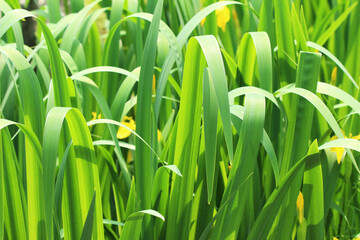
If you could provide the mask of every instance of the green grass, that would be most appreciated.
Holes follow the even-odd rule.
[[[360,81],[360,7],[357,1],[264,0],[260,1],[172,0],[102,0],[67,0],[62,3],[52,0],[32,11],[25,10],[29,4],[38,4],[37,0],[25,1],[25,7],[16,0],[0,0],[0,207],[0,239],[335,239],[355,239],[360,237],[360,123],[359,85]],[[21,25],[25,18],[32,18],[36,26],[36,46],[25,46]]]

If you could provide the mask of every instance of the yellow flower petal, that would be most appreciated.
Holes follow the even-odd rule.
[[[158,137],[158,141],[160,141],[162,139],[162,135],[160,130],[158,129],[157,133]]]
[[[131,133],[131,131],[123,127],[119,127],[117,134],[117,138],[119,139],[123,139],[129,137]],[[123,121],[121,123],[131,129],[131,130],[135,130],[136,127],[135,122],[132,118],[133,117],[129,117],[125,116]]]
[[[224,6],[217,9],[216,8],[217,25],[218,27],[222,29],[223,32],[225,32],[226,24],[230,19],[230,11],[228,7]]]
[[[91,120],[95,120],[96,118],[96,114],[97,116],[96,112],[93,112],[91,113],[93,117]]]
[[[152,89],[152,93],[155,94],[156,86],[156,79],[154,74],[153,76]]]
[[[336,152],[337,157],[337,161],[339,165],[341,162],[342,157],[344,153],[344,148],[340,147],[333,147],[335,148],[331,148],[332,153],[333,152]]]
[[[337,84],[336,83],[337,71],[337,67],[333,67],[335,68],[332,70],[331,76],[331,80],[330,84],[333,85]]]
[[[101,114],[96,115],[98,114],[95,112],[90,113],[92,114],[93,118],[90,120],[101,119]]]
[[[358,135],[356,136],[350,138],[357,140],[360,140],[360,135]]]
[[[345,149],[342,147],[334,147],[330,149],[331,151],[336,153],[337,157],[337,161],[339,165],[340,164],[343,156],[344,154]],[[354,136],[353,137],[351,132],[349,135],[349,138],[354,139],[356,140],[360,140],[360,135]],[[329,140],[333,140],[338,139],[336,138],[338,137],[334,136]],[[345,138],[348,138],[348,137],[345,136]],[[344,132],[343,133],[344,135]]]
[[[133,158],[132,155],[132,153],[129,149],[127,156],[127,163],[131,163]]]
[[[206,20],[206,18],[203,18],[201,21],[200,25],[203,26],[204,26],[204,24]]]
[[[340,164],[344,153],[344,148],[340,147],[334,147],[330,148],[331,151],[336,153],[337,159],[338,164]],[[332,136],[330,140],[334,140],[337,139],[337,136]],[[347,138],[346,135],[345,138]]]
[[[303,195],[300,191],[299,194],[297,198],[296,206],[297,210],[299,223],[301,224],[303,220],[304,216],[304,200]]]

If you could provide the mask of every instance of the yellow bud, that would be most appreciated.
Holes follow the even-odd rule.
[[[206,20],[206,18],[203,18],[201,21],[200,25],[203,26],[204,26],[204,24]]]
[[[217,26],[222,29],[223,32],[225,32],[226,27],[226,23],[229,22],[230,18],[230,11],[228,7],[224,6],[217,9],[216,10]]]
[[[153,76],[152,89],[152,93],[155,94],[156,86],[156,79],[154,74]]]
[[[335,68],[332,70],[331,76],[331,80],[330,84],[333,85],[337,84],[336,83],[337,71],[337,67],[333,67]]]
[[[157,133],[158,137],[158,141],[160,141],[162,138],[162,134],[160,130],[158,128]]]
[[[300,191],[299,194],[297,198],[296,205],[298,216],[299,223],[301,224],[303,220],[304,216],[304,200],[303,195]]]

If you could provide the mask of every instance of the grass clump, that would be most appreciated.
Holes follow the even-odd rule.
[[[31,1],[0,0],[1,17],[0,22],[0,100],[0,239],[280,239],[356,239],[360,234],[359,155],[359,79],[360,6],[357,1],[221,1],[205,0],[180,1],[176,0],[104,1]],[[29,42],[29,27],[20,27],[25,18],[31,20],[33,32]]]

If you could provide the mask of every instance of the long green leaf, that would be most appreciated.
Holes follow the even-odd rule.
[[[163,0],[157,1],[157,3],[153,18],[145,44],[144,51],[144,55],[142,59],[140,75],[138,87],[138,98],[136,115],[137,123],[136,132],[147,142],[152,144],[152,130],[151,97],[152,82],[154,70],[157,39],[161,16],[161,10],[163,6]],[[136,190],[140,209],[149,209],[151,206],[151,192],[153,180],[157,163],[153,157],[148,147],[141,141],[138,138],[135,143],[136,147],[135,173],[136,179]]]
[[[303,180],[304,211],[304,216],[307,222],[307,231],[306,236],[310,239],[324,239],[324,221],[324,206],[323,179],[320,156],[317,153],[311,161],[307,161],[305,165],[305,170]]]
[[[282,205],[286,195],[292,184],[297,177],[302,175],[304,171],[305,164],[309,161],[313,161],[313,157],[318,157],[319,152],[318,147],[316,139],[310,147],[308,152],[306,156],[295,164],[281,181],[278,188],[273,192],[258,216],[256,221],[249,234],[247,240],[258,239],[267,239],[270,229],[280,208]]]
[[[265,117],[265,101],[264,97],[257,95],[250,94],[245,96],[245,109],[244,118],[239,135],[239,139],[237,148],[234,159],[233,165],[231,169],[228,182],[223,195],[221,205],[225,205],[228,200],[230,201],[226,206],[223,211],[218,217],[212,235],[212,239],[230,239],[237,238],[239,232],[238,230],[243,218],[233,214],[235,208],[242,216],[244,211],[247,198],[241,196],[241,192],[238,192],[232,200],[229,200],[231,195],[235,192],[237,188],[254,170],[256,163],[256,157],[259,149],[261,137],[263,132]],[[244,192],[251,191],[250,184],[245,186]]]
[[[48,159],[44,163],[44,176],[45,188],[48,192],[46,204],[48,211],[46,212],[47,216],[47,228],[52,229],[53,200],[56,156],[58,143],[60,140],[60,134],[64,120],[66,119],[73,142],[75,153],[75,157],[67,161],[65,178],[71,183],[71,187],[68,186],[68,192],[64,192],[63,213],[65,237],[70,236],[74,237],[77,236],[80,238],[89,207],[91,203],[94,191],[100,191],[100,187],[97,166],[95,160],[94,149],[86,123],[79,110],[68,108],[52,108],[48,114],[43,144],[44,150],[44,159]],[[95,210],[95,226],[92,232],[93,236],[101,239],[103,236],[101,197],[97,195]]]

